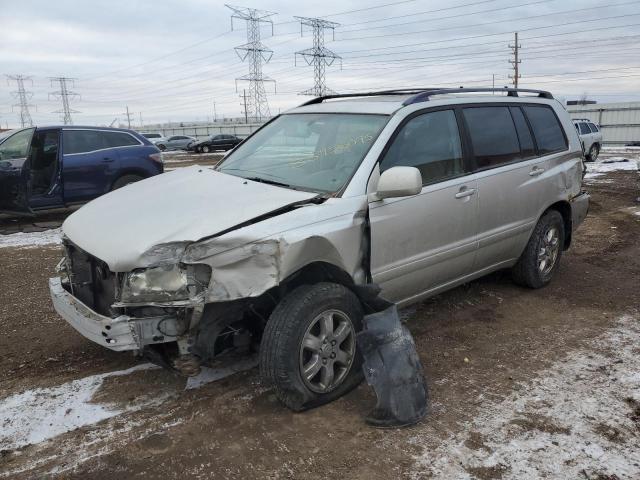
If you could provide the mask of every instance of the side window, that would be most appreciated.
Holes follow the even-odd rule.
[[[524,115],[519,107],[511,107],[510,109],[516,128],[521,150],[521,155],[523,159],[532,158],[536,156],[536,151],[531,132],[524,116]]]
[[[103,131],[99,133],[101,133],[108,148],[120,147],[127,146],[140,145],[140,142],[132,136],[126,133],[120,132],[111,132]]]
[[[30,128],[18,132],[6,139],[0,146],[0,160],[5,160],[26,158],[28,154],[35,128]]]
[[[530,123],[538,148],[539,155],[544,155],[560,151],[566,150],[568,146],[561,126],[555,114],[551,108],[546,106],[525,106],[524,111]]]
[[[461,141],[454,110],[443,110],[420,115],[408,121],[393,141],[391,146],[380,163],[381,172],[395,166],[410,166],[418,168],[421,172],[424,185],[435,183],[464,173],[464,168]]]
[[[67,155],[72,154],[85,153],[106,148],[102,136],[99,131],[89,130],[63,130],[63,154]]]
[[[520,146],[514,123],[509,108],[505,107],[475,107],[462,109],[468,128],[478,169],[500,166],[521,159]]]
[[[592,133],[597,133],[599,131],[596,125],[592,123],[589,122],[588,125]]]
[[[591,131],[586,123],[579,123],[580,130],[580,134],[590,134],[591,132]]]

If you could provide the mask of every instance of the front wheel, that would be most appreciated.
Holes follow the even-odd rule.
[[[548,284],[557,270],[564,247],[565,234],[563,217],[557,210],[549,210],[542,216],[537,224],[525,249],[517,263],[512,270],[512,276],[515,283],[531,288],[540,288]]]
[[[206,145],[205,145],[201,147],[201,152],[204,153],[209,153],[210,151],[210,147]]]
[[[260,346],[260,369],[263,380],[274,387],[277,396],[286,406],[295,411],[301,411],[333,401],[357,386],[362,379],[361,357],[356,347],[356,332],[361,329],[363,312],[358,298],[346,287],[332,283],[300,286],[288,294],[273,311],[267,323]]]

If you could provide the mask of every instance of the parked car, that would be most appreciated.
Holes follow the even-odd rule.
[[[197,139],[193,137],[181,135],[173,136],[166,139],[166,141],[156,143],[158,147],[161,151],[182,150],[187,150],[190,144],[197,142]]]
[[[63,126],[30,128],[9,131],[0,134],[0,211],[4,213],[31,213],[37,210],[57,208],[83,203],[133,182],[162,173],[163,167],[160,151],[144,137],[130,130],[90,127]]]
[[[574,119],[573,121],[575,128],[578,133],[587,161],[596,161],[602,146],[602,133],[596,125],[588,119]]]
[[[149,141],[155,145],[160,144],[166,143],[167,139],[162,133],[157,133],[159,132],[154,133],[150,132],[152,133],[142,133],[140,134],[149,140]]]
[[[398,91],[317,98],[274,118],[232,151],[214,170],[197,166],[180,169],[96,200],[66,219],[63,227],[66,255],[60,266],[60,276],[49,280],[54,309],[84,336],[114,351],[132,351],[191,376],[199,366],[228,351],[259,348],[261,374],[287,406],[298,411],[331,401],[353,388],[363,378],[356,337],[369,306],[363,299],[378,288],[386,299],[402,307],[506,267],[518,284],[532,288],[545,287],[556,274],[563,251],[571,245],[573,233],[588,213],[589,195],[581,189],[584,153],[567,112],[548,92],[507,89],[507,95],[474,94],[474,89],[442,89],[421,91]]]
[[[242,140],[234,135],[224,134],[219,134],[217,135],[213,135],[205,140],[199,141],[191,144],[188,149],[200,153],[208,153],[214,151],[226,151],[230,150],[239,144]]]

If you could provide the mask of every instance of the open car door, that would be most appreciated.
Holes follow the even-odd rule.
[[[31,143],[35,128],[27,128],[20,130],[9,132],[0,137],[0,213],[18,214],[23,215],[32,213],[29,203],[30,189],[30,174],[29,155]]]

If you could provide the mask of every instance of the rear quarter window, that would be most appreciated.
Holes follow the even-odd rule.
[[[101,133],[108,148],[122,147],[127,146],[135,146],[140,145],[140,142],[130,134],[122,132],[101,132]]]
[[[545,155],[566,150],[568,146],[564,131],[551,107],[545,106],[525,106],[523,109],[529,121],[538,147],[538,151],[539,155]]]
[[[588,125],[592,133],[597,133],[599,131],[596,125],[592,123],[588,123]]]

